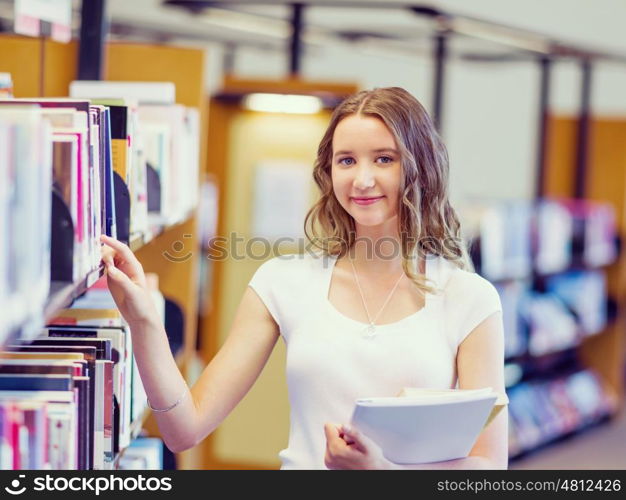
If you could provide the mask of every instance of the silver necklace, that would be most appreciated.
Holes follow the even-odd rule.
[[[363,332],[363,336],[370,338],[376,336],[376,327],[375,323],[378,318],[388,303],[399,284],[401,280],[404,275],[403,271],[381,308],[374,318],[372,319],[369,312],[364,296],[353,261],[349,259],[352,266],[353,271],[355,279],[364,307],[368,320],[369,324]]]

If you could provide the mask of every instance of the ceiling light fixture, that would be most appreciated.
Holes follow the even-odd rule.
[[[314,96],[285,94],[257,93],[253,93],[244,97],[243,102],[243,106],[247,109],[257,111],[275,113],[306,114],[314,114],[319,112],[322,108],[322,102],[320,98]]]

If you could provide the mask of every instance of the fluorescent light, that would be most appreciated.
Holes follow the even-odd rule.
[[[455,18],[452,22],[453,29],[458,33],[464,34],[471,37],[491,41],[497,44],[509,45],[515,48],[521,48],[529,51],[547,54],[550,53],[551,42],[545,37],[533,34],[534,38],[523,35],[517,35],[515,29],[509,29],[505,27],[491,25],[477,20],[460,18]]]
[[[318,112],[322,109],[322,102],[318,97],[303,95],[275,94],[262,93],[248,94],[244,99],[243,106],[249,110],[278,113],[309,114],[314,114]]]
[[[262,35],[274,38],[287,39],[291,31],[291,26],[288,21],[280,19],[272,19],[241,12],[231,12],[220,9],[206,9],[201,15],[197,17],[203,23],[214,27],[221,28],[248,33]]]

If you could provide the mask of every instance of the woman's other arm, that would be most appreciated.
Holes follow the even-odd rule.
[[[460,345],[457,354],[457,369],[460,389],[475,389],[489,387],[503,394],[505,393],[504,376],[504,335],[502,321],[502,314],[498,312],[488,317],[471,332]],[[421,469],[506,469],[508,465],[508,412],[506,406],[480,435],[467,458],[412,466],[394,466],[394,468]]]
[[[508,464],[508,414],[505,407],[480,435],[467,458],[431,463],[407,465],[395,464],[384,458],[381,448],[365,435],[349,427],[326,424],[325,428],[327,443],[325,463],[330,468],[385,469],[409,469],[413,470],[428,469],[506,469]],[[495,390],[504,393],[503,353],[504,353],[502,317],[501,313],[494,313],[478,325],[465,339],[459,347],[457,354],[457,369],[460,389],[473,389],[491,387]]]

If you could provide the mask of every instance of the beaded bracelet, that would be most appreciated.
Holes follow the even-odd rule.
[[[187,386],[184,391],[178,399],[171,405],[165,408],[161,409],[154,408],[150,403],[149,399],[146,400],[148,406],[152,411],[157,412],[166,412],[171,410],[180,404],[188,391],[187,390]]]

